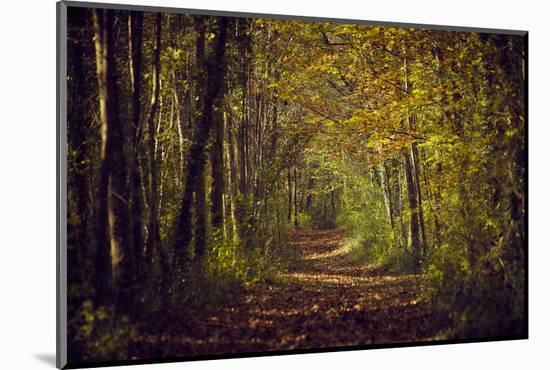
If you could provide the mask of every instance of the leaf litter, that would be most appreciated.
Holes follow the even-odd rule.
[[[428,305],[420,297],[423,281],[421,275],[390,273],[353,260],[342,246],[343,233],[339,230],[295,230],[289,235],[291,248],[295,249],[298,259],[288,270],[280,272],[276,278],[245,287],[222,305],[207,305],[201,309],[185,307],[164,313],[154,331],[146,327],[140,332],[149,334],[142,335],[132,349],[132,358],[146,358],[152,355],[160,357],[170,356],[185,357],[233,353],[246,353],[300,349],[327,348],[399,343],[432,339],[429,322],[430,314]]]

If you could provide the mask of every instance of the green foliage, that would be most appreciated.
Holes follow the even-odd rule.
[[[496,255],[485,255],[480,258],[480,263],[473,267],[468,263],[463,250],[445,245],[432,255],[427,273],[430,283],[425,293],[431,303],[434,316],[433,326],[443,337],[462,338],[497,337],[499,336],[520,335],[524,332],[523,271],[516,271],[511,279],[509,267],[503,265],[502,259]]]
[[[338,217],[338,224],[346,231],[347,237],[345,241],[345,246],[350,252],[353,258],[359,261],[369,263],[384,269],[397,272],[407,272],[413,269],[413,257],[410,252],[397,241],[387,219],[387,215],[380,188],[373,184],[370,179],[367,177],[357,182],[349,184],[353,190],[345,193],[344,202],[347,205]]]
[[[394,241],[393,233],[389,227],[381,227],[385,221],[379,224],[363,211],[349,212],[345,217],[341,217],[339,221],[346,231],[347,236],[344,246],[350,251],[352,258],[358,261],[371,264],[382,269],[394,272],[410,272],[414,271],[414,256],[406,249]]]
[[[311,228],[314,222],[314,216],[313,216],[306,212],[299,212],[298,215],[298,224],[300,228],[305,229]]]
[[[132,342],[136,341],[138,334],[137,327],[131,323],[127,315],[120,316],[116,314],[114,308],[102,306],[95,308],[91,301],[87,300],[81,306],[71,319],[69,323],[69,331],[68,335],[71,342],[69,349],[69,357],[84,360],[100,358],[104,360],[120,360],[128,358],[128,350]]]
[[[202,260],[196,258],[190,264],[189,270],[184,274],[180,288],[175,294],[174,302],[176,305],[183,304],[200,307],[206,304],[222,303],[232,298],[232,294],[240,290],[244,285],[257,283],[270,278],[277,274],[281,267],[288,263],[289,257],[286,253],[288,249],[275,243],[274,238],[262,239],[256,237],[247,244],[245,240],[233,241],[226,238],[219,232],[211,236],[207,253]],[[286,240],[282,239],[279,243],[286,244]],[[281,237],[286,233],[281,230]]]
[[[247,280],[249,276],[247,273],[247,257],[242,253],[243,245],[239,242],[236,243],[225,239],[220,235],[211,238],[210,247],[205,260],[205,279],[217,282],[224,285],[235,286]]]
[[[181,272],[175,285],[172,301],[176,306],[181,304],[200,307],[205,304],[210,303],[222,302],[230,296],[230,293],[239,288],[248,278],[246,269],[247,263],[245,256],[241,253],[242,247],[242,243],[236,243],[219,237],[212,237],[209,243],[209,248],[202,259],[196,256],[189,264],[188,268],[183,272]]]

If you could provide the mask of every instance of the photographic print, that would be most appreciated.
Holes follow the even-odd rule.
[[[527,32],[266,15],[65,2],[58,4],[59,50],[59,166],[58,367],[77,367],[357,349],[527,338],[526,132]]]

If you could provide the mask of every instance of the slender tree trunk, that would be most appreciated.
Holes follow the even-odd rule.
[[[201,160],[203,161],[202,168],[196,176],[196,181],[193,188],[190,190],[194,197],[195,223],[194,227],[195,247],[195,253],[201,265],[206,248],[206,221],[207,223],[206,208],[205,175],[206,158],[203,147],[201,155]],[[196,98],[195,111],[199,113],[195,123],[196,126],[204,123],[211,125],[212,121],[204,122],[200,121],[203,117],[205,108],[205,85],[207,78],[207,72],[205,53],[205,38],[207,30],[207,22],[205,17],[200,17],[195,20],[195,29],[198,34],[196,44],[196,78],[195,91]],[[188,167],[188,171],[192,170]],[[205,137],[208,137],[208,132]]]
[[[222,98],[224,93],[225,85],[223,77],[219,83],[219,89],[218,96],[215,101],[212,116],[212,147],[210,151],[211,157],[212,184],[211,197],[212,210],[211,218],[212,226],[215,230],[219,230],[224,227],[223,204],[223,190],[224,186],[223,177],[224,166],[223,155],[223,138],[224,126],[222,108]]]
[[[174,86],[174,92],[173,99],[178,107],[176,110],[176,122],[178,134],[178,144],[180,164],[179,167],[179,179],[183,178],[184,171],[185,167],[185,139],[184,135],[185,127],[185,121],[186,120],[182,119],[181,109],[179,108],[177,91]],[[175,82],[175,75],[174,77],[174,84]]]
[[[411,246],[413,254],[417,260],[420,256],[419,222],[418,217],[418,213],[417,194],[415,186],[414,179],[411,156],[408,152],[404,155],[405,167],[405,172],[407,187],[408,199],[410,214],[410,226]]]
[[[142,180],[139,168],[139,159],[141,152],[141,75],[142,45],[143,13],[131,11],[128,22],[129,42],[128,48],[129,52],[129,63],[130,77],[132,88],[132,123],[129,132],[131,147],[131,156],[129,159],[130,183],[130,198],[132,214],[132,232],[134,243],[134,249],[137,273],[143,271],[143,253],[144,249],[143,234],[143,199],[141,190],[142,186]]]
[[[307,184],[307,190],[306,203],[305,208],[306,212],[309,212],[310,211],[313,204],[313,196],[311,193],[312,190],[314,186],[314,180],[311,178],[309,178]]]
[[[415,149],[415,142],[413,141],[410,146],[410,153],[405,153],[405,169],[408,192],[409,206],[411,214],[410,221],[411,237],[412,253],[419,264],[423,246],[419,236],[420,214],[422,214],[422,225],[421,229],[423,230],[423,214],[419,207],[421,206],[420,199],[421,199],[419,186],[417,168],[418,164],[416,160]],[[412,85],[409,83],[408,74],[408,66],[407,59],[405,56],[404,61],[404,90],[410,93],[412,89]],[[414,116],[409,113],[407,120],[409,124],[408,128],[412,130],[414,127]],[[422,243],[424,240],[424,234],[422,231]]]
[[[287,172],[288,192],[288,216],[287,214],[288,223],[291,223],[292,215],[292,183],[291,172],[290,167],[287,167]]]
[[[336,192],[334,188],[333,187],[330,191],[331,202],[332,214],[334,217],[335,219],[336,217],[337,211],[337,207],[335,198],[336,196]]]
[[[230,211],[232,227],[232,237],[235,244],[238,242],[239,238],[238,228],[237,207],[238,188],[237,167],[235,156],[234,134],[232,124],[231,114],[227,114],[227,118],[228,122],[227,127],[227,140],[228,144],[227,147],[228,167],[227,165],[228,172],[230,199]]]
[[[99,302],[104,304],[110,291],[109,284],[109,278],[113,280],[113,286],[119,305],[129,302],[129,288],[131,284],[133,272],[133,250],[129,221],[130,217],[126,176],[127,167],[124,152],[124,137],[120,119],[119,110],[116,63],[114,50],[113,29],[114,15],[112,10],[93,9],[95,37],[96,64],[100,106],[101,136],[102,140],[100,174],[100,182],[98,192],[97,250],[96,261],[96,294]]]
[[[297,228],[299,227],[298,216],[298,200],[297,196],[298,180],[298,175],[296,167],[294,167],[294,227]]]
[[[147,128],[148,130],[149,170],[149,212],[147,245],[146,249],[147,265],[151,265],[153,252],[156,248],[161,252],[160,238],[160,234],[158,222],[158,210],[159,206],[158,189],[158,182],[157,184],[158,175],[155,133],[155,117],[159,107],[160,81],[161,67],[160,60],[162,17],[162,13],[157,13],[155,19],[155,43],[153,51],[151,97]]]
[[[246,153],[248,152],[247,147],[247,141],[246,139],[247,135],[246,124],[246,120],[243,118],[241,121],[238,132],[237,143],[238,152],[239,168],[239,190],[242,195],[245,196],[248,194],[248,189],[247,182],[248,184],[247,171],[247,157]]]
[[[403,211],[404,207],[403,204],[403,200],[402,171],[403,167],[402,163],[398,160],[393,160],[394,163],[392,165],[396,174],[396,194],[397,200],[396,205],[396,217],[398,217],[401,234],[401,244],[403,247],[407,247],[408,241],[408,235],[407,228],[404,221]]]
[[[419,178],[420,177],[419,172],[420,172],[417,145],[414,141],[411,145],[411,154],[415,184],[416,192],[417,192],[418,208],[419,223],[421,235],[422,256],[426,256],[428,247],[427,245],[425,229],[424,216],[423,208],[422,193]]]
[[[323,220],[324,226],[322,227],[325,227],[327,222],[327,196],[326,194],[327,193],[323,194]]]
[[[238,24],[237,37],[240,62],[239,80],[241,92],[241,108],[239,124],[236,134],[236,140],[238,179],[238,188],[240,195],[237,200],[237,215],[239,232],[237,232],[246,252],[250,250],[250,245],[251,219],[249,215],[250,202],[249,197],[249,186],[251,174],[250,172],[249,145],[249,67],[250,46],[249,23],[248,19],[239,19]]]
[[[177,249],[177,263],[180,267],[184,264],[187,251],[189,245],[192,225],[191,218],[191,210],[193,193],[199,191],[204,185],[203,180],[206,157],[204,151],[208,138],[212,121],[213,108],[225,73],[225,48],[226,32],[228,21],[226,17],[216,18],[214,26],[213,52],[208,59],[206,71],[199,71],[199,86],[204,86],[204,96],[201,113],[198,118],[193,135],[193,141],[188,156],[188,169],[185,181],[185,189],[181,205],[180,214],[177,220],[175,242]],[[204,17],[197,17],[196,27],[199,35],[197,42],[197,60],[202,60],[200,53],[201,44],[204,45]],[[197,219],[197,223],[202,222]]]
[[[242,104],[241,119],[237,136],[237,141],[239,165],[239,191],[245,198],[248,193],[248,137],[248,111],[247,107],[248,103],[248,63],[248,45],[249,41],[248,28],[248,21],[245,19],[241,19],[239,25],[239,46],[241,57],[241,66],[240,79],[242,95],[241,106]]]
[[[430,209],[433,216],[434,226],[434,239],[440,246],[441,242],[441,224],[439,220],[440,214],[440,203],[439,194],[434,194],[434,191],[432,191],[432,187],[428,178],[426,171],[423,171],[422,178],[423,178],[426,191],[428,198],[428,204],[430,205]],[[441,165],[438,163],[436,166],[436,173],[440,176]]]
[[[206,200],[205,177],[205,173],[197,175],[195,191],[195,224],[194,228],[195,242],[195,252],[199,262],[201,264],[206,251],[207,235],[207,219]]]
[[[387,214],[389,224],[393,231],[394,225],[393,212],[391,200],[392,200],[392,195],[391,188],[389,182],[389,177],[386,163],[384,161],[380,166],[380,174],[381,182]]]
[[[69,269],[69,281],[80,283],[88,282],[92,272],[87,269],[88,261],[93,250],[90,223],[93,223],[92,217],[90,193],[92,189],[87,178],[92,167],[87,160],[90,154],[90,149],[87,138],[89,134],[89,109],[90,83],[86,78],[86,66],[83,58],[89,53],[86,43],[90,37],[87,32],[79,29],[74,31],[70,28],[70,36],[68,40],[68,67],[72,66],[72,78],[67,81],[69,95],[80,100],[73,101],[68,110],[68,135],[69,153],[74,153],[70,158],[71,164],[68,168],[68,176],[69,188],[74,190],[74,206],[68,201],[68,211],[72,215],[77,215],[77,224],[70,224],[68,232],[68,252],[69,266],[78,266],[78,269]],[[83,9],[73,8],[74,23],[79,26],[87,23],[86,13]]]

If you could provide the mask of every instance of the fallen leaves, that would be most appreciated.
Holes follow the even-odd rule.
[[[241,294],[234,297],[222,307],[211,305],[200,310],[185,308],[167,314],[157,335],[147,335],[134,348],[137,357],[146,358],[153,354],[161,356],[189,356],[226,353],[364,345],[378,343],[394,343],[429,339],[428,325],[429,313],[427,306],[419,297],[422,280],[419,275],[392,275],[352,261],[341,246],[342,234],[340,230],[298,230],[289,235],[291,246],[300,254],[299,262],[288,271],[281,272],[277,279],[268,283],[247,286]]]

